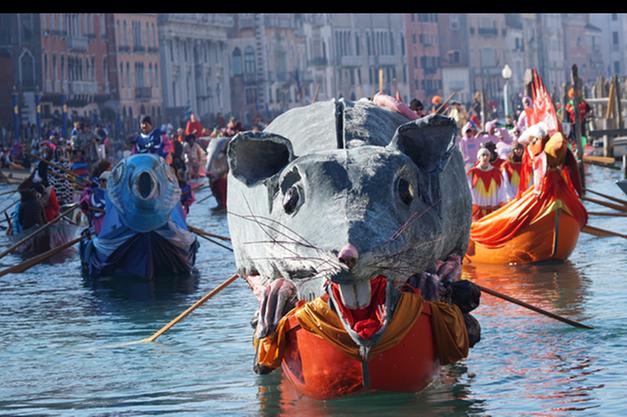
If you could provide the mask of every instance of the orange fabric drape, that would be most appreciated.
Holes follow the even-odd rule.
[[[324,295],[291,310],[280,320],[275,333],[260,340],[254,339],[254,346],[258,354],[257,360],[259,364],[274,369],[279,367],[285,350],[286,334],[291,327],[289,323],[293,316],[301,327],[327,341],[356,360],[360,360],[358,347],[349,336],[337,315],[328,304],[328,296]],[[458,307],[440,302],[426,302],[430,304],[432,315],[431,320],[438,357],[443,364],[451,363],[468,355],[468,338],[463,316]],[[425,302],[419,294],[411,292],[402,292],[390,323],[377,343],[370,352],[370,356],[376,355],[393,347],[403,340],[422,312]]]
[[[558,169],[550,169],[542,181],[539,194],[535,193],[533,188],[529,188],[519,199],[515,199],[506,204],[500,209],[471,224],[470,236],[471,240],[489,247],[498,247],[514,237],[524,227],[532,223],[546,213],[555,204],[569,212],[579,223],[582,228],[587,222],[587,212],[578,197],[567,173]]]

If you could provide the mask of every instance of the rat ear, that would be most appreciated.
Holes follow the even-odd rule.
[[[399,126],[394,137],[388,147],[393,149],[397,149],[409,156],[420,169],[428,173],[437,173],[442,169],[450,151],[454,146],[454,140],[457,127],[454,120],[445,116],[434,114]]]
[[[291,142],[287,139],[279,135],[265,132],[254,132],[251,131],[237,134],[229,143],[227,153],[229,168],[234,177],[243,182],[248,186],[253,185],[270,177],[281,171],[285,166],[295,158],[293,151]]]

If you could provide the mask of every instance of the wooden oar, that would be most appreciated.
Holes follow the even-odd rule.
[[[238,274],[234,274],[200,299],[174,319],[151,336],[145,339],[138,341],[139,343],[144,342],[153,342],[160,336],[167,331],[173,326],[184,318],[201,305],[235,281],[239,276]]]
[[[196,202],[196,204],[199,204],[207,200],[208,199],[214,195],[211,192],[210,194],[206,196],[202,199]]]
[[[547,316],[552,318],[563,322],[575,327],[588,329],[592,329],[594,328],[583,324],[566,318],[542,309],[517,299],[488,288],[482,286],[474,283],[481,291],[491,295],[505,300],[529,309],[536,312]]]
[[[0,259],[13,251],[22,244],[27,241],[31,238],[44,230],[48,229],[52,225],[60,220],[64,216],[68,214],[80,206],[78,203],[74,203],[70,208],[60,214],[49,222],[39,228],[30,234],[20,240],[12,246],[6,250],[0,253]]]
[[[12,194],[18,191],[18,189],[13,189],[15,190],[10,190],[0,193],[0,197],[1,196],[9,194]]]
[[[610,203],[600,200],[584,196],[580,199],[591,202],[597,204],[620,211],[625,212],[627,212],[627,207],[621,205]]]
[[[198,236],[211,242],[228,250],[232,252],[233,252],[233,249],[222,244],[202,234],[199,234],[197,233]]]
[[[435,114],[440,114],[445,108],[445,106],[458,92],[459,91],[455,91],[451,93],[447,99],[443,102],[438,107],[435,112]]]
[[[210,237],[216,238],[227,241],[231,241],[231,238],[229,237],[222,236],[207,232],[204,230],[194,226],[188,225],[188,229],[194,233],[201,235],[204,235]]]
[[[0,212],[5,212],[10,208],[18,203],[20,201],[19,199],[15,201],[11,204],[5,208],[0,210]]]
[[[627,207],[627,201],[598,192],[589,189],[585,189],[585,192],[589,192],[600,196],[613,201],[624,205]]]
[[[592,212],[588,211],[588,215],[606,216],[621,217],[627,217],[627,213],[620,213],[600,212]]]
[[[627,239],[627,235],[622,234],[604,229],[587,225],[583,227],[582,231],[599,237],[621,237]]]
[[[35,256],[19,264],[8,268],[0,272],[0,277],[10,273],[19,273],[23,272],[27,270],[33,266],[42,262],[62,251],[77,243],[81,240],[80,236],[58,247],[51,249],[47,251],[42,254]]]

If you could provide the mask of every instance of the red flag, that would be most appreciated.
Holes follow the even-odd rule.
[[[528,114],[529,121],[528,125],[530,126],[542,121],[548,126],[548,135],[550,136],[557,132],[562,130],[559,120],[550,96],[547,91],[537,70],[534,68],[533,72],[532,95],[532,110],[531,115]]]

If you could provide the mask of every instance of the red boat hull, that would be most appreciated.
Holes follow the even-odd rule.
[[[318,399],[330,399],[367,390],[376,390],[402,392],[416,392],[426,387],[439,371],[439,363],[436,357],[429,306],[425,305],[422,312],[407,335],[395,346],[369,358],[365,364],[343,352],[326,340],[298,326],[287,331],[286,349],[282,364],[283,373],[299,391],[308,396]]]

